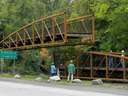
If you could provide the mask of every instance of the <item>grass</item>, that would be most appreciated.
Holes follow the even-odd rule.
[[[71,84],[69,85],[75,85],[90,86],[98,86],[112,88],[123,88],[128,89],[128,83],[123,84],[125,83],[114,83],[104,82],[104,84],[102,85],[92,85],[91,80],[82,80],[82,83],[75,83],[67,82],[66,79],[62,79],[62,80],[58,82],[53,81],[50,83],[54,83],[67,85]],[[24,75],[26,76],[21,76],[21,80],[28,80],[33,81],[38,77],[42,77],[40,78],[44,79],[39,82],[47,82],[49,78],[48,76],[44,75],[37,75],[39,76],[35,75]],[[9,74],[2,74],[1,76],[0,74],[0,78],[12,78],[10,79],[14,78],[14,76]]]
[[[101,86],[105,87],[118,88],[122,88],[120,89],[124,88],[128,89],[128,83],[105,83]]]
[[[34,80],[38,77],[37,76],[27,75],[23,76],[21,76],[21,79],[24,80]]]
[[[82,83],[72,83],[71,81],[67,82],[67,79],[62,79],[62,80],[58,82],[54,82],[54,83],[65,84],[78,85],[91,85],[91,80],[82,80]]]
[[[1,76],[0,74],[0,78],[13,78],[13,75],[7,74],[2,74]]]

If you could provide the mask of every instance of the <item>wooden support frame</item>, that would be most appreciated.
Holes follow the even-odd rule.
[[[34,26],[35,32],[36,32],[38,37],[40,40],[40,42],[42,42],[41,38],[37,29],[35,25]]]
[[[17,46],[15,42],[12,38],[11,36],[10,38],[11,40],[15,46],[16,47]],[[9,43],[11,44],[11,42]],[[11,47],[11,45],[9,46]]]
[[[93,73],[93,77],[95,74],[103,63],[103,62],[105,59],[105,57],[104,57],[98,66],[98,68],[96,68],[96,69]]]
[[[86,65],[88,61],[90,56],[88,55],[87,59],[83,65],[82,67],[83,67],[79,72],[79,75],[81,73],[84,68],[85,65],[86,67]]]
[[[18,36],[20,39],[23,45],[25,46],[25,41],[24,43],[21,37],[17,31]],[[24,42],[26,39],[26,35],[24,31]],[[18,42],[17,43],[18,45]]]
[[[45,27],[49,36],[51,40],[52,42],[53,40],[53,39],[47,26],[44,20],[43,22]]]
[[[80,20],[82,24],[84,27],[84,28],[88,34],[88,30],[86,26],[82,20]]]
[[[57,19],[54,19],[58,29],[60,34],[61,34],[61,36],[64,42],[65,42],[64,39],[65,39],[59,26],[56,20]],[[65,33],[64,34],[65,36]]]

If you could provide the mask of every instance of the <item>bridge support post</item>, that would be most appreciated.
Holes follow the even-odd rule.
[[[18,33],[16,33],[16,49],[18,46]]]
[[[34,29],[35,31],[34,27],[34,23],[32,26],[32,45],[34,45],[34,38],[35,34]]]
[[[55,27],[54,16],[52,19],[52,36],[53,38],[52,43],[56,42],[55,41]]]
[[[66,17],[66,11],[64,14],[64,41],[66,44],[67,40],[67,27],[66,20],[67,22]]]
[[[26,47],[26,33],[24,28],[24,47]]]
[[[90,54],[90,63],[91,71],[90,69],[91,80],[93,77],[93,63],[92,59],[93,61],[92,54]]]
[[[77,78],[79,78],[79,53],[77,51]]]
[[[123,78],[125,81],[126,77],[126,64],[124,58],[123,60]]]
[[[42,33],[42,42],[40,43],[44,44],[44,24],[42,20],[41,24],[42,22],[42,31],[41,29]]]
[[[95,33],[94,34],[95,27],[94,26],[95,22],[95,18],[93,14],[92,19],[92,43],[96,42],[95,41],[94,35]]]
[[[106,55],[106,79],[108,79],[108,57]]]

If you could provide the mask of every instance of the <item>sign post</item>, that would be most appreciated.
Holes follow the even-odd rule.
[[[4,59],[14,59],[14,61],[13,68],[14,68],[13,71],[14,76],[15,74],[15,58],[16,60],[18,56],[17,51],[0,51],[0,55],[1,63],[1,75],[3,72]]]
[[[16,74],[15,69],[15,60],[14,58],[13,69],[13,74],[15,75]]]
[[[1,73],[2,75],[3,71],[4,59],[1,59]]]

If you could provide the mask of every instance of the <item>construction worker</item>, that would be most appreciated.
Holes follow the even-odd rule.
[[[51,67],[51,75],[54,76],[56,75],[56,69],[54,63],[55,62],[50,63],[52,64]]]
[[[69,65],[68,66],[68,76],[67,81],[69,81],[71,75],[71,81],[73,81],[73,76],[75,72],[75,67],[72,60],[71,60]]]

